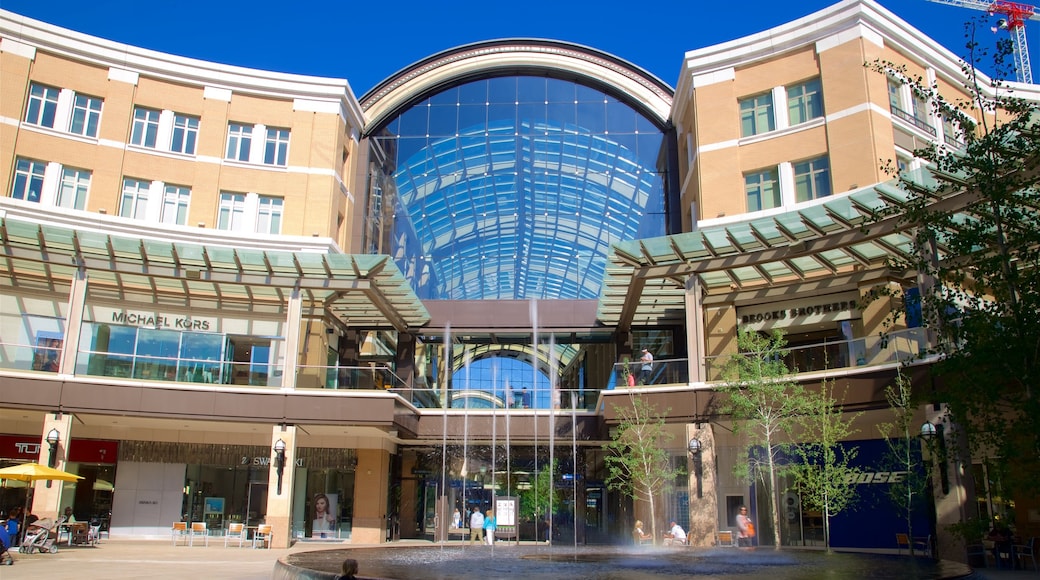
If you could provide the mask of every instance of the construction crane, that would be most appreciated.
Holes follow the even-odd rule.
[[[1002,15],[994,29],[1007,29],[1012,36],[1015,59],[1017,81],[1032,84],[1032,76],[1026,37],[1025,20],[1040,20],[1040,16],[1031,5],[1000,0],[989,2],[974,0],[928,0],[932,2],[986,11],[991,15]]]

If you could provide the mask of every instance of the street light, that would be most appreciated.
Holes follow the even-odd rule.
[[[947,451],[946,443],[944,433],[944,424],[940,422],[937,426],[930,422],[926,422],[921,426],[920,435],[921,439],[926,443],[930,449],[934,449],[934,454],[939,464],[939,470],[941,489],[944,495],[949,493],[949,479],[948,468],[946,459]]]
[[[696,437],[689,439],[688,446],[688,455],[693,464],[694,474],[696,481],[697,495],[698,499],[703,497],[703,490],[701,478],[701,456],[702,444]]]
[[[49,445],[48,467],[55,468],[57,447],[60,440],[60,432],[55,428],[53,428],[47,433],[46,440]],[[46,487],[50,488],[52,484],[51,480],[46,480]]]
[[[277,475],[276,496],[281,494],[283,474],[284,472],[286,443],[280,437],[275,443],[273,448],[276,455],[276,471]]]

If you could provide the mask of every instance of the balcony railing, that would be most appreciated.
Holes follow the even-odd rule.
[[[912,114],[893,105],[890,106],[892,114],[898,118],[911,124],[935,138],[937,134],[935,127],[930,124],[926,119],[921,119]]]
[[[152,381],[266,387],[279,387],[282,383],[283,365],[273,363],[239,362],[151,356],[95,351],[80,351],[77,356],[74,374],[81,376],[97,376]],[[870,337],[800,346],[787,349],[784,359],[792,374],[908,362],[920,357],[927,348],[926,329],[912,328]],[[366,366],[321,366],[303,365],[296,368],[295,386],[299,389],[351,389],[391,391],[420,408],[440,408],[442,404],[439,387],[418,385],[411,388],[386,365],[373,364]],[[552,392],[533,392],[526,396],[520,390],[476,391],[456,388],[448,405],[454,408],[520,409],[524,408],[589,409],[594,408],[599,389],[557,389]],[[648,373],[643,372],[641,361],[628,361],[614,365],[612,378],[605,389],[645,385],[683,385],[689,383],[688,359],[656,359]],[[58,373],[61,353],[60,346],[27,345],[0,341],[0,369]],[[706,380],[712,382],[724,380],[723,369],[729,356],[705,358]]]

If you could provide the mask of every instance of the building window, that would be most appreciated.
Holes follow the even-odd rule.
[[[888,78],[890,110],[893,116],[906,122],[927,133],[932,137],[936,137],[936,131],[929,121],[930,111],[927,100],[913,93],[911,89],[896,79]]]
[[[134,117],[131,138],[131,144],[155,149],[159,128],[160,110],[147,109],[138,107],[134,111]]]
[[[956,149],[964,149],[964,143],[962,139],[963,133],[958,122],[945,114],[942,118],[943,131],[945,143],[950,147]]]
[[[264,163],[270,165],[286,166],[287,161],[287,153],[290,132],[288,129],[268,128],[266,134],[264,157]]]
[[[25,122],[31,124],[50,128],[54,128],[58,105],[59,89],[33,83],[30,87],[28,106],[26,111]]]
[[[15,199],[21,199],[32,202],[39,203],[41,198],[46,163],[28,159],[19,158],[16,162],[15,175],[11,196]]]
[[[88,137],[97,137],[102,104],[102,100],[97,98],[84,95],[76,95],[74,99],[73,109],[70,127],[70,132],[78,135],[82,135]]]
[[[795,191],[796,202],[802,202],[829,196],[832,194],[829,173],[829,161],[827,156],[793,164]]]
[[[250,125],[246,125],[234,123],[229,123],[228,128],[227,150],[225,158],[231,160],[249,162],[251,141],[253,127]]]
[[[137,219],[145,219],[147,213],[148,192],[150,187],[150,183],[145,181],[128,178],[124,178],[123,189],[121,194],[119,215],[125,217]]]
[[[786,89],[787,97],[789,122],[791,126],[806,122],[823,116],[823,98],[820,79],[817,78],[797,85],[791,86]]]
[[[747,197],[748,211],[752,212],[781,206],[781,195],[777,168],[745,175],[745,189]]]
[[[284,200],[280,198],[260,196],[258,209],[256,230],[258,233],[279,234],[281,225]]]
[[[91,176],[91,172],[87,170],[72,168],[64,168],[62,174],[56,202],[56,206],[67,208],[81,210],[85,208],[85,203]]]
[[[186,225],[187,219],[188,208],[190,197],[190,189],[186,187],[171,185],[166,185],[163,198],[162,212],[160,218],[161,223],[175,225]]]
[[[191,155],[195,154],[199,123],[199,118],[175,113],[170,150],[174,152]]]
[[[746,137],[772,131],[775,127],[774,123],[772,93],[765,93],[760,95],[740,100],[741,127],[742,136]]]
[[[245,210],[245,194],[229,193],[221,193],[218,214],[217,229],[232,231],[241,231],[243,227]]]

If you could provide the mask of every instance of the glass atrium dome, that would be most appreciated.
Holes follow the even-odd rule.
[[[611,243],[666,234],[662,129],[648,117],[608,92],[577,81],[543,75],[518,74],[470,80],[427,94],[389,119],[372,138],[375,159],[385,159],[381,175],[373,176],[367,245],[392,254],[421,299],[477,300],[566,299],[598,299]]]

